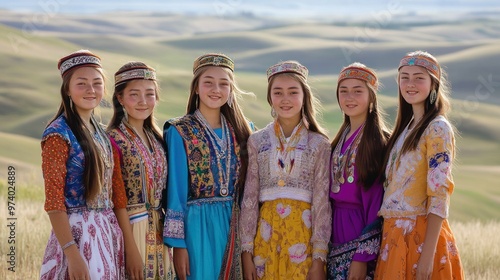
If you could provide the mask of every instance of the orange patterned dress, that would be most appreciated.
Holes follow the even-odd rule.
[[[464,279],[462,266],[454,237],[447,220],[449,212],[450,197],[453,191],[454,185],[451,173],[452,161],[454,154],[454,135],[450,124],[444,117],[439,116],[432,120],[422,135],[416,150],[399,155],[405,139],[409,132],[407,127],[402,133],[391,151],[389,162],[386,169],[387,183],[384,197],[379,215],[384,217],[381,249],[378,260],[374,279],[415,279],[417,266],[422,249],[427,227],[427,214],[434,214],[444,219],[440,231],[436,248],[431,279]]]

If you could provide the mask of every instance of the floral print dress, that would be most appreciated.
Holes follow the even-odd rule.
[[[449,212],[450,197],[453,191],[454,185],[451,173],[452,161],[454,154],[454,137],[452,128],[448,121],[441,115],[431,121],[421,137],[416,150],[398,156],[406,137],[409,133],[408,126],[402,133],[391,151],[389,160],[386,170],[387,184],[383,201],[379,215],[384,218],[381,248],[374,279],[415,279],[417,265],[422,249],[427,227],[427,214],[434,214],[444,219],[442,224],[437,243],[431,279],[464,279],[462,267],[454,237],[447,220]]]

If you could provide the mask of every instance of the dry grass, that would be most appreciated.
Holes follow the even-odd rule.
[[[17,219],[15,232],[16,244],[16,261],[15,272],[8,271],[7,261],[8,247],[7,240],[10,233],[6,226],[1,226],[0,235],[0,262],[2,266],[0,273],[0,279],[37,279],[45,247],[51,227],[48,217],[43,210],[43,203],[40,199],[39,192],[32,192],[34,199],[25,198],[16,201],[16,215]],[[452,222],[451,225],[456,237],[465,272],[466,279],[496,279],[500,272],[500,267],[496,265],[500,256],[500,221],[478,222]],[[0,219],[4,225],[7,220],[7,206],[4,187],[3,185],[0,200]]]

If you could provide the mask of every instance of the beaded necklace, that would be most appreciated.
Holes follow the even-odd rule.
[[[195,116],[202,125],[211,143],[215,150],[220,187],[220,195],[224,197],[229,194],[230,169],[231,163],[231,134],[226,120],[223,114],[220,114],[221,119],[222,131],[222,139],[217,135],[208,122],[199,110],[196,110],[194,114]],[[222,163],[223,160],[225,160],[225,165],[226,169],[223,168]]]
[[[345,183],[344,173],[347,173],[347,183],[354,183],[354,164],[356,152],[358,146],[362,135],[362,131],[364,127],[365,123],[354,132],[354,139],[350,142],[348,146],[342,154],[341,150],[347,135],[350,130],[350,125],[347,126],[343,132],[341,137],[334,150],[332,154],[331,168],[332,172],[332,182],[331,191],[334,193],[338,193],[340,190],[340,185]],[[347,170],[345,169],[347,164]]]
[[[278,121],[275,121],[274,127],[274,131],[279,143],[277,150],[277,163],[280,177],[277,184],[281,187],[285,186],[285,182],[283,178],[286,174],[290,174],[293,169],[295,161],[295,152],[296,146],[300,139],[300,132],[304,126],[302,122],[297,125],[292,132],[291,136],[287,139],[284,134]]]

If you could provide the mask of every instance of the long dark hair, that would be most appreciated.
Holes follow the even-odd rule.
[[[124,82],[115,87],[114,92],[112,99],[113,106],[114,112],[112,117],[108,126],[108,131],[118,127],[124,118],[125,114],[123,107],[118,100],[118,96],[123,95],[125,89],[128,84],[131,80]],[[153,111],[150,116],[144,120],[143,128],[153,133],[155,137],[159,142],[163,143],[163,139],[161,131],[157,124],[154,115]],[[122,72],[126,70],[135,68],[139,67],[148,69],[154,71],[154,69],[148,66],[142,62],[134,62],[129,62],[122,66],[117,72],[118,73]],[[156,99],[157,101],[159,100],[160,90],[159,86],[156,80],[151,80],[154,82]]]
[[[70,104],[72,103],[69,94],[70,81],[77,68],[68,70],[64,75],[60,91],[62,101],[56,114],[49,122],[47,127],[60,116],[64,114],[68,124],[80,145],[84,155],[85,161],[84,172],[83,176],[84,194],[86,200],[90,200],[98,194],[104,184],[104,174],[105,166],[103,160],[100,156],[94,141],[88,130],[84,128],[84,124],[76,109]],[[105,83],[105,77],[102,68],[94,68],[100,73]],[[97,123],[92,113],[91,122]]]
[[[303,107],[303,116],[300,117],[305,118],[309,125],[308,130],[318,133],[328,138],[328,137],[323,127],[316,121],[317,110],[320,106],[318,99],[314,95],[305,77],[295,73],[291,72],[284,72],[271,76],[268,82],[267,97],[268,104],[272,106],[271,93],[273,83],[276,77],[281,76],[285,76],[291,78],[296,81],[300,83],[302,90],[304,94]]]
[[[237,101],[244,92],[237,85],[234,74],[231,70],[225,67],[221,67],[228,75],[230,79],[231,92],[229,93],[233,95],[233,100],[231,106],[226,103],[219,109],[234,130],[236,139],[240,147],[240,154],[241,166],[238,183],[243,186],[246,178],[246,171],[248,164],[248,155],[247,144],[248,138],[252,132],[248,121],[244,115]],[[190,93],[186,113],[189,114],[193,114],[199,107],[199,96],[196,92],[198,88],[200,76],[210,67],[215,67],[213,66],[204,66],[197,69],[194,73],[190,88]]]
[[[362,183],[365,190],[368,190],[380,176],[383,172],[383,159],[385,155],[386,147],[390,134],[387,128],[383,117],[384,113],[378,105],[376,94],[377,87],[375,88],[364,82],[368,88],[369,94],[369,101],[371,104],[371,113],[368,109],[365,123],[355,159],[355,166],[359,176],[358,180]],[[344,131],[350,124],[350,118],[344,113],[344,121],[339,130],[331,145],[333,151],[337,145],[341,145],[344,143],[339,143],[341,137]],[[338,82],[336,93],[338,102],[340,107],[339,96],[339,84]],[[372,69],[368,68],[371,72],[375,73]],[[365,68],[368,67],[361,65]]]

